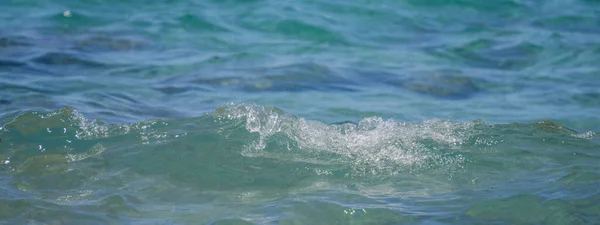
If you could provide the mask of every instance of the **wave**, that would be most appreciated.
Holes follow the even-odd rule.
[[[482,121],[457,122],[434,119],[420,122],[405,122],[377,117],[368,117],[356,122],[328,124],[295,116],[274,107],[251,104],[228,104],[198,117],[177,119],[156,119],[127,124],[107,124],[97,120],[89,120],[72,108],[65,108],[52,112],[28,111],[3,117],[0,121],[0,181],[11,196],[24,195],[42,199],[47,203],[77,207],[95,203],[84,200],[114,198],[105,191],[115,189],[122,196],[163,204],[200,203],[215,198],[228,202],[262,202],[281,197],[335,190],[367,196],[395,196],[416,197],[453,193],[459,188],[493,190],[508,182],[545,184],[549,178],[557,183],[585,189],[594,183],[574,172],[565,174],[564,167],[594,171],[599,169],[595,162],[600,159],[600,144],[597,133],[591,131],[580,133],[550,121],[543,121],[529,124],[488,124]],[[562,194],[578,198],[583,194],[576,189]]]
[[[591,131],[580,133],[553,122],[545,121],[529,124],[490,125],[481,121],[457,122],[433,119],[421,122],[405,122],[377,117],[364,118],[357,123],[326,124],[291,115],[277,108],[251,104],[229,104],[197,118],[148,120],[129,124],[105,124],[100,121],[90,121],[74,109],[64,108],[54,112],[27,112],[3,118],[0,133],[3,150],[1,156],[12,169],[27,163],[28,158],[41,155],[56,154],[65,158],[86,158],[90,155],[100,155],[125,149],[129,150],[114,154],[120,155],[137,154],[144,156],[155,149],[179,148],[169,153],[176,157],[183,148],[200,152],[219,151],[226,152],[228,156],[240,159],[249,158],[269,158],[280,162],[303,163],[341,169],[343,176],[385,175],[390,176],[402,173],[430,172],[444,174],[457,172],[471,161],[479,159],[471,154],[508,141],[522,141],[532,137],[534,142],[547,142],[555,140],[578,142],[582,139],[597,143],[597,133]],[[319,173],[333,173],[321,168]],[[227,158],[220,163],[227,164]]]

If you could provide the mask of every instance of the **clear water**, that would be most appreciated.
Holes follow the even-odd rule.
[[[87,0],[35,1],[24,0],[0,2],[0,223],[17,224],[600,224],[600,70],[600,2],[592,0],[509,0],[477,1],[473,0],[283,1],[268,0],[184,1]]]

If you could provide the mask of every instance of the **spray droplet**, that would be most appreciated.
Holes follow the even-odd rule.
[[[72,16],[72,14],[70,10],[67,10],[63,12],[63,16],[68,18]]]

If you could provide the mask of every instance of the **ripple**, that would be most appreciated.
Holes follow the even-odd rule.
[[[31,60],[34,62],[45,65],[52,66],[79,66],[87,68],[91,67],[92,68],[98,68],[106,66],[101,63],[92,60],[86,59],[80,54],[59,52],[49,52],[37,57]]]
[[[100,52],[123,52],[139,50],[143,49],[148,45],[143,41],[136,39],[120,37],[114,37],[111,35],[108,34],[104,35],[96,35],[85,37],[75,41],[74,45],[74,49],[79,51],[86,52],[91,52],[95,53]]]
[[[195,30],[205,32],[225,32],[229,31],[225,28],[212,23],[207,20],[195,15],[190,14],[186,14],[178,18],[179,22],[179,23],[184,29],[189,30]]]
[[[6,48],[17,47],[27,47],[32,46],[32,43],[28,42],[26,37],[18,36],[0,36],[0,49]]]
[[[4,60],[0,59],[0,69],[3,69],[7,67],[9,68],[16,67],[22,67],[26,65],[25,63],[17,61],[9,60]]]
[[[314,200],[309,200],[307,201],[295,201],[286,205],[281,213],[289,216],[286,216],[274,222],[282,224],[318,224],[322,223],[333,224],[366,224],[377,223],[388,224],[409,223],[415,218],[407,213],[397,213],[389,209],[383,208],[354,208],[339,204],[329,202]]]
[[[585,220],[578,216],[571,214],[566,202],[559,200],[544,200],[532,195],[519,195],[502,199],[490,200],[476,204],[466,212],[467,216],[484,221],[495,221],[511,223],[536,224],[536,223],[553,224],[584,224]]]
[[[588,92],[584,93],[575,94],[572,96],[572,100],[579,104],[583,106],[591,106],[593,107],[600,106],[600,93],[598,92]]]
[[[548,17],[536,20],[532,25],[551,30],[560,31],[565,31],[585,33],[596,34],[600,33],[600,22],[595,18],[587,16],[575,15],[561,15],[563,16]]]
[[[333,45],[345,44],[347,42],[341,34],[331,29],[331,27],[309,22],[300,18],[281,17],[285,14],[274,13],[266,10],[263,12],[258,11],[245,15],[238,19],[239,24],[245,28],[272,35],[277,34],[285,38],[312,42],[325,43]],[[297,11],[291,8],[287,8],[283,10],[295,12],[296,14]]]
[[[544,48],[532,43],[523,42],[511,43],[500,43],[494,40],[482,39],[478,40],[474,40],[457,47],[453,47],[449,49],[430,49],[432,55],[453,60],[459,60],[462,62],[475,67],[486,68],[490,68],[504,70],[521,70],[533,66],[538,62],[538,58],[541,54]]]

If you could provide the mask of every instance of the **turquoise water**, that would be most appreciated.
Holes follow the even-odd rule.
[[[268,0],[182,1],[91,0],[23,1],[0,2],[0,223],[17,224],[600,224],[600,62],[600,2],[591,0],[504,0],[482,1],[471,0],[283,1]]]

